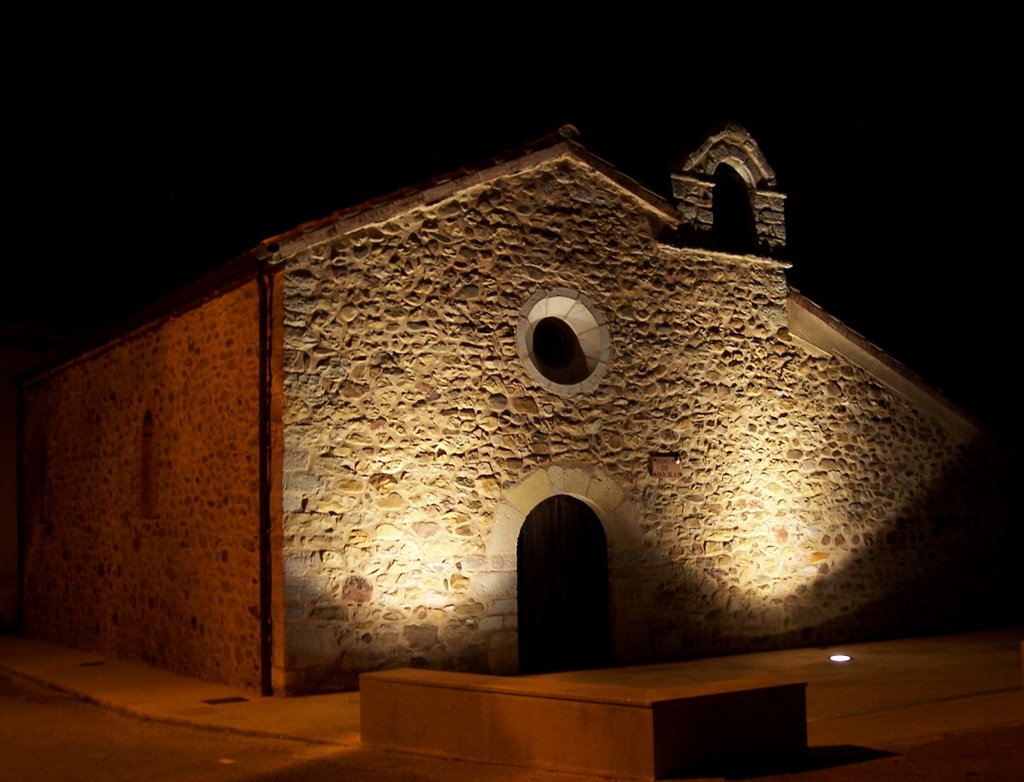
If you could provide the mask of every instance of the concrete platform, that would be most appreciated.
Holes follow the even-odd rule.
[[[807,748],[805,682],[756,677],[666,685],[568,681],[539,677],[504,677],[402,669],[363,675],[360,680],[362,742],[404,751],[602,776],[650,779],[723,773],[756,761],[762,767],[799,764]],[[591,671],[595,679],[613,672]]]

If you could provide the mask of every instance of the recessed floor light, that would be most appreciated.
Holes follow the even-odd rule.
[[[829,657],[830,661],[838,663],[843,663],[848,662],[852,660],[851,656],[844,654],[834,654]]]

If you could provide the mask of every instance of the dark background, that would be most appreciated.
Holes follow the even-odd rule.
[[[940,34],[910,26],[887,36],[863,24],[844,40],[828,37],[844,26],[839,19],[799,48],[754,34],[752,47],[717,28],[686,29],[678,19],[639,18],[638,11],[619,29],[613,22],[600,37],[567,19],[555,27],[522,18],[502,20],[503,27],[442,35],[407,20],[400,32],[362,26],[334,27],[316,17],[221,48],[212,32],[201,48],[140,38],[126,50],[79,44],[17,62],[5,72],[7,247],[0,321],[26,337],[44,326],[96,327],[113,323],[273,235],[347,206],[493,156],[572,122],[582,144],[654,191],[669,196],[669,170],[726,120],[739,121],[755,136],[786,193],[791,285],[989,423],[1017,430],[1016,333],[1021,156],[1015,108],[1020,90],[1011,53],[988,35],[1000,22],[947,20]]]

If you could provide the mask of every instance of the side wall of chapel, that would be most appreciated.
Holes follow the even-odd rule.
[[[30,636],[252,689],[260,688],[259,596],[259,302],[256,282],[250,282],[188,311],[138,331],[30,382],[25,388],[24,435],[24,628]]]

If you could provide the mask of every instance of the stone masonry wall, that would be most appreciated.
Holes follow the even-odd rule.
[[[564,159],[464,190],[455,197],[331,239],[287,260],[284,278],[284,595],[287,620],[284,682],[291,691],[354,686],[357,672],[403,664],[498,672],[516,671],[515,535],[527,511],[546,496],[565,491],[590,502],[609,529],[612,629],[620,663],[869,636],[966,611],[986,585],[956,581],[977,560],[995,515],[980,510],[990,496],[976,487],[972,450],[845,359],[812,354],[785,331],[787,286],[782,265],[660,245],[655,212],[582,164]],[[531,380],[516,352],[516,326],[523,303],[539,290],[559,286],[582,292],[608,321],[612,363],[597,388],[574,396],[557,396]],[[651,452],[679,453],[681,476],[653,478],[647,467]]]
[[[253,689],[260,686],[258,500],[259,315],[256,283],[249,283],[218,298],[68,365],[26,386],[25,455],[26,476],[25,631],[32,636]],[[151,415],[149,513],[143,513],[143,423],[147,409]]]

